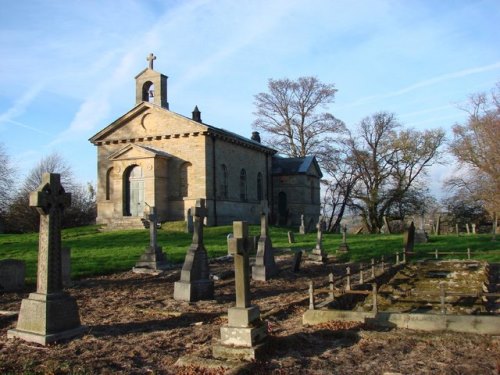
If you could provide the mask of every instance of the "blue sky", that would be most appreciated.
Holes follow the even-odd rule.
[[[0,139],[18,167],[20,179],[42,157],[56,150],[71,164],[81,182],[96,181],[96,149],[87,139],[134,106],[135,95],[134,76],[147,66],[146,57],[152,51],[156,56],[155,69],[169,76],[169,101],[171,110],[189,117],[196,104],[201,109],[203,122],[250,137],[254,110],[253,95],[266,90],[268,78],[295,78],[312,75],[327,83],[334,83],[338,91],[335,103],[328,109],[352,128],[364,117],[381,110],[394,112],[405,126],[420,129],[442,128],[449,130],[454,123],[463,121],[466,115],[456,107],[471,93],[490,90],[500,78],[500,1],[446,0],[437,1],[393,0],[360,1],[318,0],[250,0],[244,1],[222,0],[178,1],[142,0],[67,0],[5,0],[0,15]],[[449,165],[432,169],[431,181],[435,189],[450,170]]]

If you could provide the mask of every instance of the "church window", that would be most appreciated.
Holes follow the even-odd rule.
[[[224,164],[221,165],[222,175],[221,193],[221,197],[224,199],[227,199],[228,197],[228,175],[227,166]]]
[[[240,173],[240,200],[242,201],[246,201],[247,199],[247,178],[245,169],[242,169]]]
[[[105,189],[106,193],[106,200],[110,200],[113,192],[113,189],[111,177],[113,173],[113,167],[112,167],[110,168],[109,168],[106,174],[106,185]]]
[[[179,189],[180,195],[181,197],[185,197],[189,196],[189,170],[191,166],[191,163],[187,162],[183,163],[180,167],[179,180]]]
[[[153,102],[154,98],[154,85],[151,81],[147,81],[143,84],[142,91],[142,101],[151,102]]]
[[[257,200],[259,201],[263,200],[263,181],[262,174],[259,172],[257,175]]]

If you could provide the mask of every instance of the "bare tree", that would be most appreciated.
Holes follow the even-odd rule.
[[[462,109],[468,113],[468,119],[464,125],[456,124],[453,128],[454,137],[450,145],[450,151],[459,161],[462,166],[468,167],[469,173],[460,173],[451,183],[467,189],[472,196],[485,202],[485,207],[494,218],[493,233],[495,239],[498,216],[500,211],[500,88],[500,81],[489,95],[484,93],[472,95],[469,99],[468,105]]]
[[[445,139],[444,132],[440,130],[432,130],[420,132],[413,130],[399,130],[401,126],[392,113],[380,112],[362,120],[355,134],[351,134],[349,143],[352,154],[352,161],[357,171],[358,179],[352,196],[353,200],[352,207],[359,212],[364,223],[370,233],[378,233],[383,225],[383,217],[394,204],[402,200],[412,186],[418,181],[417,179],[425,175],[426,169],[438,160],[439,150]]]
[[[302,157],[313,154],[319,158],[332,150],[330,146],[335,140],[335,134],[345,126],[329,112],[319,112],[334,101],[336,90],[333,84],[324,84],[314,77],[299,77],[296,82],[289,79],[269,80],[267,93],[260,93],[255,96],[255,102],[256,110],[253,114],[257,117],[252,126],[270,135],[269,144],[283,154],[292,157]]]
[[[9,156],[5,150],[3,144],[0,143],[0,213],[8,206],[9,200],[12,196],[14,186],[15,168],[13,167]]]

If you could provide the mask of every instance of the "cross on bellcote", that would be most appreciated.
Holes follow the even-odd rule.
[[[152,53],[150,53],[147,58],[147,60],[149,63],[149,68],[152,69],[153,69],[153,63],[155,59],[156,61],[156,56]]]

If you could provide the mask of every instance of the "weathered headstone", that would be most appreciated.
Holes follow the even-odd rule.
[[[430,240],[429,239],[427,232],[423,229],[416,229],[415,231],[415,235],[414,242],[417,243],[426,243]]]
[[[199,199],[191,210],[194,217],[194,230],[192,243],[187,252],[181,274],[180,280],[174,284],[174,299],[187,301],[210,300],[214,298],[214,282],[209,277],[209,271],[208,256],[203,243],[203,225],[204,219],[207,215],[208,211],[205,205],[205,199]]]
[[[227,244],[229,247],[230,239],[234,237],[233,234],[234,233],[229,233],[227,236]],[[229,253],[229,249],[228,251],[228,255],[232,255],[230,254]]]
[[[476,224],[474,223],[471,224],[472,228],[472,234],[476,234]]]
[[[295,252],[293,260],[293,264],[292,268],[294,273],[296,273],[300,271],[300,267],[302,258],[302,250]]]
[[[346,240],[347,234],[347,226],[345,225],[343,226],[342,227],[342,242],[339,246],[338,250],[336,251],[339,253],[345,253],[349,251],[349,247]]]
[[[302,213],[301,218],[301,223],[299,229],[299,233],[302,234],[306,234],[306,229],[304,220],[304,216]]]
[[[157,231],[158,219],[156,210],[154,206],[150,206],[148,214],[145,214],[145,219],[149,221],[150,239],[150,244],[144,250],[132,271],[139,273],[148,272],[157,272],[167,268],[167,264],[166,257],[162,250],[162,247],[158,246],[157,237]]]
[[[191,208],[190,207],[187,211],[187,215],[186,232],[188,233],[192,233],[194,232],[194,228],[192,212]]]
[[[42,182],[38,189],[30,194],[30,206],[35,207],[40,215],[39,244],[37,274],[37,290],[22,301],[16,328],[8,331],[8,338],[17,337],[27,341],[35,342],[44,345],[57,341],[70,338],[82,333],[84,329],[81,325],[77,303],[75,299],[62,290],[61,243],[61,221],[63,209],[71,204],[71,194],[65,192],[60,182],[60,174],[43,173]]]
[[[290,244],[295,243],[294,233],[292,231],[288,231],[288,241]]]
[[[323,216],[321,215],[320,214],[319,219],[317,225],[316,224],[317,230],[317,238],[316,245],[309,257],[311,259],[314,261],[325,263],[327,262],[327,257],[326,253],[325,253],[322,245],[323,227]]]
[[[248,236],[248,222],[234,222],[233,226],[234,238],[230,238],[229,251],[234,257],[236,306],[228,310],[228,325],[221,327],[221,340],[213,348],[213,356],[217,358],[245,360],[256,360],[265,347],[267,340],[267,324],[260,319],[260,312],[258,307],[251,304],[250,297],[249,256],[252,246],[252,240]]]
[[[278,268],[275,262],[273,249],[271,240],[269,236],[269,231],[268,218],[269,210],[267,200],[263,200],[261,203],[261,234],[258,243],[257,252],[255,260],[255,264],[252,268],[252,279],[257,280],[266,281],[278,272]]]
[[[465,224],[466,228],[466,232],[468,236],[469,235],[471,234],[470,229],[469,223],[467,223]]]
[[[25,284],[25,277],[26,269],[25,262],[20,260],[12,259],[4,259],[0,261],[0,292],[8,292],[22,290]]]
[[[414,248],[415,238],[415,229],[414,222],[412,221],[408,229],[405,231],[404,236],[404,252],[405,254],[412,253]]]
[[[68,247],[62,247],[61,252],[61,261],[62,283],[63,287],[67,287],[71,286],[72,282],[71,281],[71,249]]]

